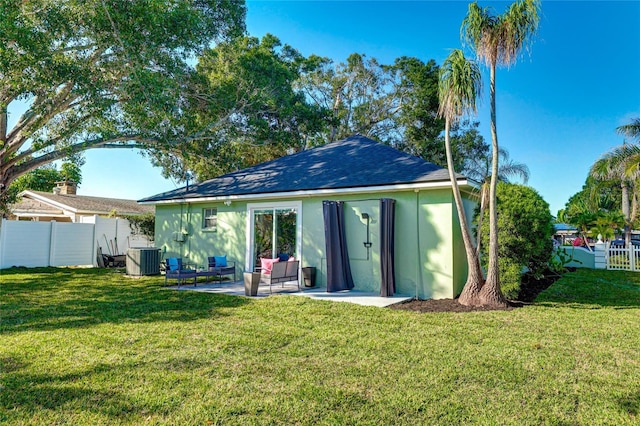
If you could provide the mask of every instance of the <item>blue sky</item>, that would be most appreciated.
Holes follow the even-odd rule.
[[[514,160],[526,163],[531,171],[530,185],[538,191],[549,204],[553,215],[564,205],[570,196],[581,189],[591,165],[601,154],[623,142],[623,138],[615,133],[615,128],[640,115],[640,1],[543,1],[539,35],[529,52],[509,69],[502,68],[497,71],[497,120],[499,141]],[[269,32],[306,55],[315,54],[329,57],[338,62],[344,61],[350,53],[359,52],[388,64],[399,56],[415,56],[425,61],[433,58],[440,65],[451,49],[460,47],[460,24],[466,13],[468,1],[321,1],[248,1],[247,29],[250,35],[260,37]],[[161,177],[159,169],[151,167],[146,159],[134,152],[119,150],[91,150],[87,153],[80,194],[138,199],[174,188],[178,185]],[[488,75],[485,68],[486,87],[478,115],[483,136],[490,141],[489,120]],[[480,6],[491,6],[500,14],[511,2],[480,2]]]

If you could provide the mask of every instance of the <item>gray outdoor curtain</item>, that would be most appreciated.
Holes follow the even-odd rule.
[[[327,292],[333,292],[352,289],[354,285],[349,262],[346,239],[344,215],[344,202],[338,201],[323,201],[323,209],[326,247],[327,269]]]
[[[395,199],[380,199],[380,236],[381,244],[380,251],[381,273],[381,278],[380,295],[383,297],[389,297],[394,295],[395,289],[394,260],[394,245],[395,229],[394,225],[395,215]]]

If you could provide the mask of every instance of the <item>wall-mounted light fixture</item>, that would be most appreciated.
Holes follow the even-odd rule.
[[[232,201],[230,200],[226,200],[225,202],[224,200],[224,205],[226,206],[230,206],[232,203]]]

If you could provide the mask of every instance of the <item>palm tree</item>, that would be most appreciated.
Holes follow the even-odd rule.
[[[585,211],[576,214],[571,218],[570,223],[577,227],[578,233],[582,238],[588,250],[592,250],[587,242],[587,235],[589,230],[593,228],[596,222],[597,218],[597,214]]]
[[[639,174],[638,169],[639,153],[640,149],[636,146],[623,144],[622,146],[615,148],[607,153],[592,166],[590,171],[591,175],[598,179],[609,180],[620,180],[621,194],[621,210],[625,220],[625,238],[627,246],[630,242],[631,236],[631,226],[636,214],[635,197],[634,198],[633,217],[630,207],[630,203],[629,188],[635,195],[634,184]]]
[[[488,150],[479,155],[465,160],[465,164],[462,173],[467,177],[481,184],[480,208],[477,229],[481,229],[485,209],[488,203],[490,182],[491,178],[491,152]],[[499,153],[498,181],[510,182],[510,178],[518,178],[522,180],[524,184],[527,184],[529,177],[529,169],[527,165],[516,161],[509,158],[509,154],[507,150],[500,148]],[[481,239],[477,238],[476,252],[480,255],[481,249]]]
[[[496,125],[495,90],[495,72],[497,64],[508,66],[515,63],[522,49],[529,46],[538,28],[540,0],[521,0],[515,2],[501,15],[495,16],[489,8],[481,8],[475,1],[469,5],[468,13],[462,22],[461,32],[462,38],[472,46],[478,59],[484,62],[490,69],[490,98],[492,149],[492,169],[489,193],[490,229],[489,256],[489,263],[486,283],[481,290],[480,297],[484,304],[504,307],[507,303],[500,289],[498,266],[498,240],[496,198],[496,191],[498,178],[499,150]]]
[[[597,238],[600,237],[606,242],[613,238],[615,235],[614,228],[611,227],[608,220],[604,216],[596,219],[595,223],[588,233]]]
[[[481,90],[481,74],[477,65],[473,62],[467,60],[461,50],[455,48],[445,60],[440,70],[438,87],[439,101],[438,116],[445,119],[445,142],[447,166],[451,182],[467,258],[468,268],[467,280],[458,301],[464,305],[474,305],[479,304],[479,294],[484,282],[478,255],[474,249],[455,172],[450,137],[450,129],[452,124],[458,121],[460,117],[468,113],[476,113],[476,99]]]
[[[640,146],[637,144],[628,144],[624,143],[624,144],[612,150],[606,155],[616,161],[622,163],[624,168],[624,175],[628,180],[630,182],[633,189],[631,197],[631,201],[630,222],[635,222],[638,211],[638,193],[637,189],[640,188]]]

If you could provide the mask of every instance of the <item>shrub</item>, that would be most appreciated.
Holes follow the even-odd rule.
[[[547,268],[552,255],[553,249],[552,237],[553,233],[553,222],[548,203],[532,188],[522,185],[499,182],[497,189],[498,232],[499,244],[499,265],[501,286],[505,295],[509,298],[517,297],[520,287],[520,274],[524,270],[539,277]],[[488,211],[485,211],[485,216],[482,223],[481,235],[483,260],[485,267],[488,263],[489,233],[489,220]]]
[[[499,270],[502,293],[509,299],[513,299],[517,298],[520,291],[521,283],[521,277],[522,267],[511,259],[507,258],[501,258],[499,261]]]
[[[129,221],[130,227],[133,234],[146,236],[149,240],[154,241],[155,225],[155,217],[154,213],[146,213],[141,215],[124,215],[123,217]]]

